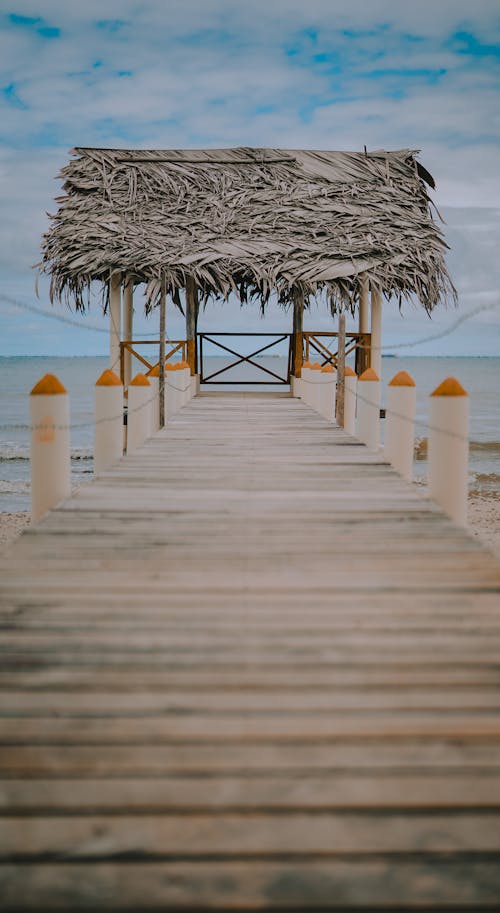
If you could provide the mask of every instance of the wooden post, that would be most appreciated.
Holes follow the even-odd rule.
[[[120,352],[121,330],[121,272],[110,270],[109,302],[110,332],[110,369],[116,373],[120,372]]]
[[[340,427],[344,427],[345,380],[345,360],[346,338],[346,319],[343,312],[339,317],[338,346],[337,369],[337,383],[336,412],[337,422]]]
[[[369,285],[367,277],[363,276],[360,282],[358,329],[359,334],[366,334],[370,332],[369,315]],[[364,347],[367,343],[363,340],[360,347],[356,349],[356,357],[355,370],[357,374],[361,374],[370,364],[369,352]]]
[[[404,370],[397,373],[389,383],[387,390],[384,453],[384,459],[388,460],[397,471],[408,481],[412,480],[414,452],[414,435],[416,404],[416,389],[415,382],[409,374]]]
[[[184,356],[189,365],[191,376],[197,375],[197,357],[196,346],[197,326],[199,307],[198,291],[194,279],[188,277],[186,281],[186,330],[187,352]]]
[[[293,297],[294,308],[293,315],[293,347],[292,372],[294,377],[300,378],[302,373],[303,355],[303,321],[304,299],[302,291],[298,287],[294,288]]]
[[[166,296],[165,279],[162,277],[159,303],[160,315],[160,331],[159,354],[159,426],[161,430],[165,425],[165,346],[166,324]]]
[[[56,376],[47,373],[31,390],[30,403],[31,445],[30,444],[31,471],[32,521],[36,522],[59,502],[71,495],[69,398],[66,389]]]
[[[121,381],[115,373],[108,369],[102,373],[95,385],[94,412],[94,472],[98,474],[106,470],[123,456],[123,387]]]
[[[428,451],[428,476],[430,497],[436,501],[455,523],[465,526],[467,521],[468,476],[468,459],[469,451],[468,430],[469,408],[468,394],[456,378],[448,377],[433,392],[430,397]]]
[[[133,338],[133,283],[131,277],[127,277],[123,289],[123,333],[125,341],[131,341]],[[123,354],[123,371],[122,380],[125,386],[128,386],[132,375],[132,353],[126,349]]]
[[[127,454],[131,453],[145,442],[151,435],[151,404],[152,400],[150,383],[143,373],[138,373],[130,382],[128,390],[127,444]]]
[[[378,452],[380,441],[380,379],[373,369],[369,367],[358,379],[357,394],[356,436],[371,450]]]
[[[382,361],[381,363],[382,353],[381,345],[382,343],[382,301],[380,289],[372,288],[371,291],[371,338],[370,361],[370,366],[380,378],[381,377]]]

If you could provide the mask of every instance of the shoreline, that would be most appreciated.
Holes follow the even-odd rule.
[[[500,496],[496,493],[486,496],[473,491],[469,494],[468,505],[468,528],[473,537],[480,541],[500,559]],[[13,543],[30,524],[30,511],[20,511],[18,512],[0,512],[0,553]]]

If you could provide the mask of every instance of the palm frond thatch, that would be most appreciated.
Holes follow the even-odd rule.
[[[117,149],[77,148],[61,174],[66,191],[43,239],[40,270],[51,275],[51,299],[65,299],[84,311],[91,281],[99,280],[107,286],[110,270],[121,270],[136,283],[147,282],[146,305],[151,308],[157,298],[163,277],[172,296],[193,277],[204,298],[237,294],[241,301],[257,296],[263,307],[274,289],[281,304],[289,305],[297,288],[307,298],[324,289],[333,310],[354,306],[362,277],[366,277],[386,294],[406,298],[415,294],[427,311],[456,294],[445,265],[444,254],[447,245],[431,213],[426,184],[434,184],[412,150],[364,153],[244,148],[203,150],[132,151]]]

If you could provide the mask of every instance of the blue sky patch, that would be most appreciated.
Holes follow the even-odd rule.
[[[471,56],[480,59],[487,57],[500,58],[500,43],[494,44],[490,44],[482,43],[473,33],[465,31],[457,31],[453,36],[449,43],[453,49],[457,54]]]
[[[16,87],[14,83],[10,83],[10,84],[2,89],[2,94],[4,98],[10,106],[19,110],[28,110],[29,106],[21,99],[17,92]]]
[[[365,72],[365,75],[375,79],[382,79],[388,77],[397,77],[406,80],[410,79],[419,80],[423,80],[430,84],[436,84],[447,72],[446,68],[440,68],[436,69],[428,68],[380,68]]]
[[[11,13],[6,17],[13,26],[27,29],[34,32],[43,38],[50,39],[59,38],[61,33],[60,28],[47,24],[43,18],[39,17],[33,17],[25,16],[14,13]]]

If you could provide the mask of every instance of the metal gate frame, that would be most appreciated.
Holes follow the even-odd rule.
[[[262,332],[248,333],[223,332],[205,333],[197,333],[199,344],[200,384],[249,385],[290,385],[292,349],[291,341],[293,334],[289,333],[274,334]],[[283,377],[253,361],[254,357],[266,351],[288,339],[288,353],[287,376]],[[211,343],[226,352],[235,356],[237,360],[207,376],[204,375],[203,346],[204,340]],[[213,337],[268,337],[277,336],[272,342],[259,348],[248,355],[244,355],[218,341]],[[251,364],[260,371],[276,379],[272,380],[252,380],[248,381],[226,380],[212,380],[244,362]]]

